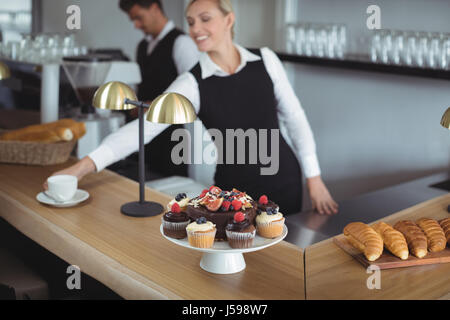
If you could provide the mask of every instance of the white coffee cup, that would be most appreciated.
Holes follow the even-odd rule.
[[[77,177],[69,175],[58,175],[56,176],[52,176],[47,179],[48,189],[46,192],[46,194],[55,200],[61,202],[69,201],[73,198],[77,190],[78,186],[78,181]]]

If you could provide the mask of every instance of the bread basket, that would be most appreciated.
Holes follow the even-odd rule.
[[[74,138],[74,140],[67,142],[48,143],[13,141],[0,141],[0,163],[20,164],[31,165],[39,165],[43,166],[65,163],[69,158],[77,142]],[[4,133],[7,131],[0,129],[0,134]]]

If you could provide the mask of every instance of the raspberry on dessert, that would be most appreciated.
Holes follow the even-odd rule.
[[[241,212],[237,212],[234,216],[234,221],[237,223],[241,222],[245,220],[245,215]]]
[[[174,203],[171,208],[171,212],[176,213],[180,213],[181,211],[181,209],[178,203]]]
[[[262,195],[264,196],[261,196],[259,200],[259,204],[264,205],[268,203],[268,197],[266,195]]]
[[[242,202],[241,202],[238,200],[233,200],[231,203],[234,208],[234,210],[238,211],[239,210],[242,208]]]

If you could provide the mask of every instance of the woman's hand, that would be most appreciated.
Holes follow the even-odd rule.
[[[338,213],[338,204],[334,201],[329,192],[327,188],[323,182],[320,175],[316,177],[310,178],[307,179],[307,185],[312,204],[313,210],[317,210],[319,214],[325,214],[330,215]]]
[[[50,176],[61,175],[69,175],[76,176],[79,182],[85,175],[96,171],[96,167],[95,164],[91,158],[87,157],[85,157],[74,165],[72,166],[57,172],[54,173]],[[48,189],[47,181],[45,181],[43,185],[45,191]]]

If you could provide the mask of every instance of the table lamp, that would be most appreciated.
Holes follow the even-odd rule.
[[[126,84],[119,82],[108,82],[99,88],[96,92],[93,99],[93,106],[97,108],[111,110],[130,110],[138,107],[139,127],[139,177],[140,197],[138,202],[133,202],[125,204],[121,207],[122,214],[133,217],[150,217],[158,215],[162,213],[164,209],[160,203],[145,201],[145,165],[144,142],[144,108],[149,108],[146,119],[151,122],[155,123],[174,124],[182,124],[194,122],[196,115],[195,111],[190,101],[185,97],[179,94],[173,93],[166,93],[161,95],[154,100],[151,105],[138,101],[134,91]]]
[[[10,71],[8,66],[2,62],[0,62],[0,80],[4,80],[10,78],[11,76]]]

